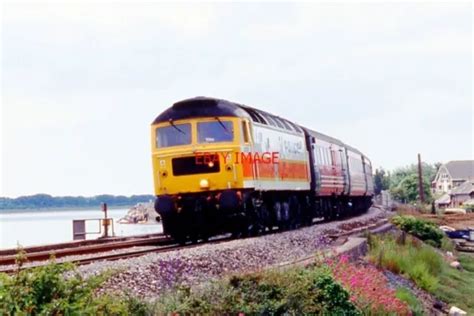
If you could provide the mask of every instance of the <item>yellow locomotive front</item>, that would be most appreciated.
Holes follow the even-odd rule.
[[[203,117],[164,122],[152,126],[153,152],[152,156],[154,174],[155,194],[159,196],[164,195],[173,195],[230,189],[242,188],[242,166],[236,163],[236,158],[241,149],[241,139],[243,138],[242,119],[234,117],[217,117],[211,118]]]
[[[153,173],[156,199],[155,208],[162,218],[165,233],[181,240],[203,238],[216,233],[218,228],[222,228],[221,223],[235,215],[241,205],[241,196],[244,185],[243,176],[246,166],[237,162],[240,152],[249,150],[251,143],[249,120],[245,112],[235,105],[220,100],[204,98],[195,98],[176,103],[156,118],[151,128]]]

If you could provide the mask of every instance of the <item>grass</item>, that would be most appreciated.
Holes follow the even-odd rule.
[[[435,294],[438,298],[446,302],[449,302],[466,311],[470,315],[474,315],[474,257],[469,255],[459,254],[459,261],[464,271],[460,271],[449,267],[446,269],[439,275],[440,285]]]
[[[369,237],[370,250],[368,255],[370,261],[391,271],[405,276],[409,278],[413,281],[421,288],[431,293],[439,299],[449,304],[454,305],[468,312],[468,314],[474,314],[474,257],[461,254],[459,256],[459,260],[464,270],[460,271],[451,267],[434,248],[410,236],[407,236],[404,243],[400,238],[396,238],[391,235],[384,235],[380,237],[374,236]]]
[[[437,289],[439,281],[435,276],[441,272],[443,267],[443,260],[432,248],[413,238],[408,236],[404,242],[396,239],[392,235],[387,235],[382,238],[378,237],[371,237],[371,248],[369,254],[369,260],[395,273],[400,273],[406,275],[416,283],[421,288],[430,292],[434,292]]]
[[[396,297],[402,301],[408,304],[408,306],[409,306],[413,316],[418,316],[425,315],[422,304],[421,304],[413,293],[409,290],[401,287],[397,289],[396,293]]]

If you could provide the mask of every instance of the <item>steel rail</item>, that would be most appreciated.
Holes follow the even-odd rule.
[[[161,236],[155,237],[136,239],[114,242],[109,242],[100,244],[81,246],[79,247],[56,249],[26,253],[26,261],[37,261],[48,260],[53,256],[57,258],[75,255],[79,255],[102,252],[118,249],[128,248],[136,246],[153,245],[161,244],[169,242],[171,239],[162,234]],[[17,255],[0,256],[0,265],[14,264],[16,261]]]
[[[127,236],[113,237],[81,240],[41,245],[35,246],[21,247],[21,249],[27,253],[32,253],[51,250],[56,250],[60,249],[80,247],[90,245],[103,244],[111,242],[115,242],[147,238],[164,236],[162,233],[155,233],[151,234],[144,234],[131,236]],[[14,255],[18,253],[19,248],[0,249],[0,257],[3,256]]]

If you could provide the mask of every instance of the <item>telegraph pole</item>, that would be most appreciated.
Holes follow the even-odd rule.
[[[421,157],[419,153],[418,154],[418,171],[419,189],[419,195],[421,203],[424,203],[425,199],[424,198],[424,194],[423,183],[422,172]]]

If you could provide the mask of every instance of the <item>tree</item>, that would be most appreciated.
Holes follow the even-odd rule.
[[[385,172],[386,171],[382,168],[376,169],[374,177],[374,190],[376,195],[380,194],[382,190],[388,190],[390,186],[390,174]]]
[[[419,198],[418,176],[415,172],[407,175],[399,182],[397,186],[391,188],[391,192],[393,197],[398,200],[405,202],[413,202],[418,201],[420,197]],[[430,180],[424,177],[423,182],[423,188],[426,201],[429,202],[432,198],[430,187]]]

